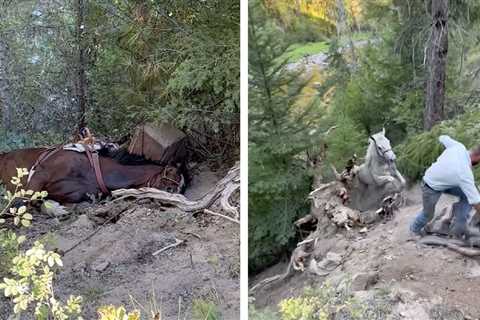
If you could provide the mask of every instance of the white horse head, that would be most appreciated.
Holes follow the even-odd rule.
[[[396,159],[395,153],[393,151],[389,139],[385,135],[385,130],[383,127],[382,131],[372,135],[369,139],[369,146],[367,152],[366,159],[375,159],[380,162],[393,163]]]

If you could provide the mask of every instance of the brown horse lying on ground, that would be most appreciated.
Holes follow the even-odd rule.
[[[96,195],[101,192],[93,169],[86,155],[73,151],[61,150],[38,165],[27,186],[27,176],[22,179],[23,188],[35,191],[48,191],[48,198],[63,203],[77,203],[89,199],[89,195]],[[175,167],[151,165],[138,165],[134,166],[122,165],[110,158],[104,157],[99,157],[101,170],[106,187],[110,190],[129,188],[151,187],[174,193],[181,192],[184,185],[184,179]],[[14,187],[10,182],[12,177],[16,175],[16,168],[27,168],[29,171],[46,148],[31,148],[0,154],[0,179],[10,191],[14,192]]]

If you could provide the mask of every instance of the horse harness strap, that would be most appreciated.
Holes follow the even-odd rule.
[[[94,170],[98,186],[99,186],[102,192],[106,195],[110,193],[104,181],[101,171],[100,163],[98,153],[97,151],[92,149],[89,145],[84,145],[86,154],[91,166]],[[44,151],[40,155],[30,170],[28,175],[26,187],[27,189],[36,170],[39,165],[44,162],[63,149],[63,145],[51,147]]]
[[[61,150],[62,150],[63,146],[59,145],[61,146],[50,147],[46,150],[40,154],[40,155],[34,164],[31,168],[28,175],[26,188],[28,189],[29,184],[32,178],[35,173],[38,166],[43,162],[57,153]]]
[[[373,136],[370,136],[370,139],[374,141],[375,147],[375,151],[376,149],[377,154],[383,158],[385,158],[385,152],[386,154],[388,152],[393,150],[391,148],[389,149],[379,151],[378,149],[378,145],[377,142]]]
[[[162,175],[161,180],[166,180],[170,181],[174,183],[178,186],[180,186],[180,182],[177,181],[168,177],[167,174],[167,166],[165,166],[162,172],[158,174],[155,174],[150,177],[147,182],[147,187],[152,187],[155,180],[161,173]]]
[[[101,170],[99,158],[98,153],[96,150],[92,150],[89,145],[84,145],[85,147],[85,151],[90,164],[94,170],[98,186],[99,186],[103,194],[107,195],[111,193],[110,192],[106,186]]]

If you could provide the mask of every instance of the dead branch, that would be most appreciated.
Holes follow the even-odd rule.
[[[184,243],[186,241],[184,240],[175,239],[175,243],[168,245],[164,247],[163,248],[158,250],[151,254],[153,255],[151,256],[155,256],[171,248],[176,247]]]
[[[294,272],[295,271],[293,265],[294,265],[293,256],[292,256],[286,270],[283,274],[278,274],[274,276],[270,277],[267,278],[260,281],[256,284],[250,288],[250,293],[254,293],[255,292],[259,289],[264,288],[273,283],[276,282],[282,281],[286,279],[291,276]]]
[[[217,213],[207,209],[202,210],[206,213],[216,216],[221,217],[235,223],[240,224],[240,221],[237,220],[227,216]]]
[[[238,211],[236,207],[231,205],[230,203],[230,199],[233,193],[240,188],[240,184],[229,184],[223,191],[220,199],[220,203],[223,210],[228,213],[234,216],[236,220],[239,220],[239,215]]]
[[[464,247],[461,245],[467,245],[462,242],[446,239],[436,236],[428,236],[419,240],[419,244],[430,245],[434,245],[443,246],[451,250],[466,256],[471,257],[475,257],[480,256],[480,249],[477,249]]]
[[[204,197],[199,200],[193,201],[180,194],[173,194],[153,188],[127,189],[121,189],[113,191],[112,195],[115,201],[128,198],[143,199],[147,198],[158,200],[165,204],[176,206],[183,211],[188,212],[199,212],[209,208],[219,199],[223,210],[228,213],[232,214],[236,217],[239,217],[238,209],[230,204],[229,200],[234,191],[240,188],[240,169],[238,161],[234,167],[230,170],[224,178],[217,183],[213,190],[207,193]]]

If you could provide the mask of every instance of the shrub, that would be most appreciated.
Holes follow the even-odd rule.
[[[132,312],[128,313],[126,311],[124,307],[123,306],[119,307],[116,307],[112,305],[108,305],[110,306],[104,306],[99,308],[98,312],[99,316],[99,320],[140,320],[140,313],[136,310]]]
[[[193,301],[192,312],[192,318],[195,320],[219,320],[221,319],[221,315],[217,307],[213,302],[201,299],[196,299]]]
[[[365,319],[374,320],[382,320],[387,318],[392,312],[392,304],[387,291],[383,290],[378,290],[374,292],[371,298],[361,301],[354,296],[350,288],[350,280],[347,279],[342,286],[336,289],[327,283],[315,289],[306,287],[302,295],[285,299],[279,303],[279,316],[268,310],[259,311],[253,306],[249,306],[249,318],[253,320],[339,320],[361,320]]]
[[[462,143],[468,148],[478,145],[480,142],[480,111],[472,109],[454,120],[447,120],[437,125],[430,131],[414,135],[409,138],[395,149],[398,159],[398,165],[399,169],[405,176],[414,181],[422,178],[425,171],[436,159],[440,155],[444,149],[443,145],[438,140],[439,136],[445,134]],[[480,178],[480,168],[476,168],[474,171],[476,178]]]
[[[319,140],[318,135],[312,134],[318,127],[318,121],[322,113],[316,100],[300,108],[298,103],[303,89],[308,82],[301,78],[299,74],[289,72],[285,67],[286,62],[281,60],[289,45],[274,26],[265,19],[263,6],[256,2],[252,4],[249,31],[250,38],[249,45],[249,158],[249,270],[253,272],[265,267],[279,259],[279,254],[291,244],[296,232],[292,223],[298,217],[306,214],[309,208],[306,198],[310,189],[311,177],[305,163],[299,156]]]
[[[3,290],[5,297],[11,298],[14,304],[13,311],[17,318],[24,312],[32,310],[37,320],[61,320],[76,319],[81,320],[81,310],[82,296],[70,296],[65,304],[56,298],[54,292],[54,273],[57,268],[62,267],[63,263],[59,254],[53,251],[47,251],[41,242],[36,241],[32,247],[25,251],[20,251],[20,245],[26,241],[26,235],[19,236],[12,230],[0,228],[0,252],[3,256],[0,260],[0,273],[6,275],[0,285],[0,290]],[[0,224],[5,224],[9,219],[14,226],[21,228],[30,228],[33,217],[27,210],[29,204],[33,201],[43,200],[47,195],[46,191],[38,192],[22,189],[21,179],[28,174],[27,169],[17,169],[17,176],[12,178],[11,182],[15,187],[14,193],[7,191],[5,196],[6,204],[4,208],[0,213]],[[138,311],[127,314],[123,307],[116,308],[112,306],[106,306],[99,309],[100,320],[140,320],[140,315]],[[19,200],[22,201],[19,207],[11,206]]]

